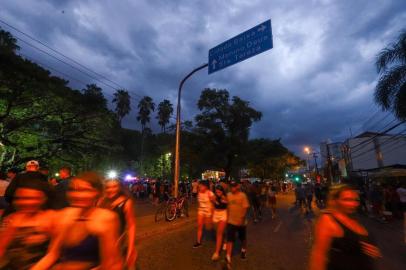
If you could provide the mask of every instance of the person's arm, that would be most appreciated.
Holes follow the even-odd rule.
[[[48,229],[51,235],[51,241],[49,245],[48,250],[45,256],[38,261],[34,266],[29,269],[32,270],[44,270],[49,269],[56,263],[60,256],[60,252],[63,241],[65,237],[65,234],[71,223],[66,221],[65,219],[69,219],[69,213],[64,211],[58,212],[47,210],[47,216],[43,219],[49,220]]]
[[[332,239],[331,226],[330,216],[322,215],[316,224],[315,229],[315,238],[313,246],[311,251],[310,258],[310,265],[309,270],[325,270],[327,266],[327,262],[328,252],[330,248]]]
[[[9,203],[12,203],[13,197],[17,187],[18,176],[16,176],[10,183],[6,189],[4,196],[6,201]]]
[[[244,198],[243,201],[243,205],[242,205],[244,209],[244,213],[243,216],[245,217],[247,213],[250,206],[248,199],[248,197],[243,193],[242,193]]]
[[[126,258],[127,267],[132,268],[135,264],[137,257],[137,252],[135,247],[136,229],[135,211],[133,203],[131,199],[130,199],[128,200],[127,200],[124,206],[126,220],[128,236],[128,248]]]
[[[119,224],[118,217],[113,213],[109,212],[105,212],[100,214],[104,216],[102,216],[96,220],[94,226],[98,227],[97,228],[97,234],[99,239],[100,247],[101,262],[100,267],[101,269],[118,270],[122,270],[123,268],[122,260],[119,249]]]
[[[10,244],[14,236],[15,230],[15,226],[13,226],[12,219],[12,217],[7,217],[9,218],[5,218],[2,223],[2,227],[0,231],[0,260],[5,255],[8,245]]]

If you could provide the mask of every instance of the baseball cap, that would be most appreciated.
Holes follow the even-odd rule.
[[[230,182],[230,186],[234,187],[239,185],[240,183],[240,181],[234,180],[233,180]]]
[[[35,160],[31,160],[27,162],[26,166],[39,166],[39,162]]]

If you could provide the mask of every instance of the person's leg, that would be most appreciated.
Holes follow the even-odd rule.
[[[236,226],[231,224],[227,224],[227,241],[226,254],[226,258],[227,262],[231,263],[231,258],[232,254],[233,244],[235,240]]]
[[[247,246],[246,231],[246,226],[239,226],[238,228],[238,232],[239,238],[241,242],[242,247],[241,250],[241,257],[242,259],[246,259]]]
[[[202,237],[203,233],[204,217],[203,215],[198,214],[197,219],[197,226],[198,224],[197,231],[197,244],[201,244]]]
[[[216,243],[216,248],[215,253],[218,254],[220,253],[223,243],[223,236],[227,223],[226,225],[226,221],[220,221],[217,226]]]

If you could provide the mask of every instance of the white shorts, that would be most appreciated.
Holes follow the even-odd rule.
[[[206,218],[210,218],[212,217],[212,213],[213,213],[212,209],[202,208],[198,208],[198,216],[202,216]]]
[[[213,216],[213,223],[223,222],[227,222],[228,214],[227,216],[227,211],[226,209],[224,210],[215,210]]]

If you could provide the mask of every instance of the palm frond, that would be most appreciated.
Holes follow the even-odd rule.
[[[387,110],[393,105],[393,101],[401,85],[405,82],[406,74],[406,65],[399,65],[392,68],[384,73],[380,78],[375,90],[374,97],[376,102],[386,110]]]
[[[394,112],[398,119],[402,120],[406,120],[406,82],[405,82],[400,86],[399,90],[396,95],[394,101]]]
[[[378,55],[375,63],[378,73],[382,73],[389,69],[392,64],[406,64],[406,30],[402,30],[402,31],[398,38],[396,42],[391,44],[387,47],[382,50]]]

